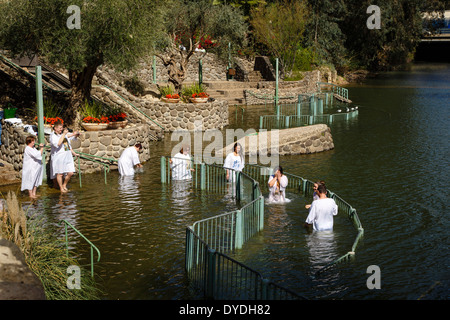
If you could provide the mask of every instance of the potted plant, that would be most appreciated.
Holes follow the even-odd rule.
[[[109,121],[109,125],[108,128],[111,129],[125,128],[128,122],[126,114],[122,112],[118,112],[113,114],[108,117]]]
[[[174,93],[174,89],[172,86],[168,85],[166,86],[161,86],[163,87],[158,86],[161,96],[161,101],[168,103],[177,103],[180,101],[180,97],[178,94]]]
[[[209,95],[205,92],[201,92],[199,93],[193,93],[190,99],[192,103],[206,103],[208,101],[209,97]]]
[[[99,118],[98,118],[90,116],[83,118],[81,126],[87,131],[98,131],[107,129],[108,125],[109,125],[109,121],[108,117],[104,116],[102,116]]]
[[[206,89],[203,85],[198,83],[195,83],[190,86],[183,88],[183,93],[184,99],[186,102],[199,103],[204,103],[208,101],[209,96],[210,95],[206,93]]]
[[[103,107],[101,104],[94,101],[90,104],[87,100],[82,110],[83,119],[81,125],[86,131],[94,131],[103,130],[107,129],[109,122],[109,118],[103,114]]]

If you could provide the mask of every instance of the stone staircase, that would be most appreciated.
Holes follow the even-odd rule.
[[[238,81],[234,80],[224,81],[207,81],[202,83],[207,86],[210,97],[220,100],[227,100],[229,105],[239,105],[246,104],[245,99],[244,91],[250,89],[257,89],[259,81],[264,81],[263,77],[259,71],[251,71],[248,75],[248,81]]]

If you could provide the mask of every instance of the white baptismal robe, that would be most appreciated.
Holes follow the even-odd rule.
[[[50,136],[51,152],[51,179],[55,178],[57,174],[64,174],[70,172],[75,172],[75,167],[73,158],[71,150],[70,140],[74,138],[65,138],[63,142],[58,146],[59,139],[62,137],[54,132],[52,132]]]
[[[313,225],[313,230],[318,231],[333,230],[333,216],[337,215],[338,211],[338,208],[334,200],[330,198],[324,198],[326,199],[321,199],[313,201],[310,209],[309,214],[305,222]]]
[[[281,179],[280,184],[278,187],[276,182],[271,188],[269,184],[269,202],[285,202],[286,200],[285,194],[285,190],[288,184],[288,178],[284,175],[282,175]],[[273,174],[269,179],[268,183],[270,183],[275,177]]]
[[[24,153],[23,159],[22,178],[21,187],[21,191],[27,190],[31,190],[35,187],[41,186],[43,178],[42,161],[42,156],[40,151],[36,149],[29,146],[26,146]]]
[[[181,153],[177,153],[171,160],[172,160],[171,166],[172,172],[172,179],[175,180],[187,180],[192,179],[192,177],[190,167],[191,163],[191,159],[189,155],[185,155]]]
[[[140,164],[139,155],[135,147],[131,145],[131,147],[126,148],[121,155],[118,161],[118,168],[120,175],[125,176],[129,176],[134,175],[135,172],[134,167],[135,165]]]

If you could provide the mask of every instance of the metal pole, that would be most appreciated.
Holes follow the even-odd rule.
[[[157,81],[156,80],[156,58],[157,57],[153,56],[153,63],[152,67],[153,71],[153,82],[155,85]]]
[[[36,91],[38,126],[38,144],[45,144],[44,127],[44,118],[43,101],[42,78],[42,66],[36,66]],[[46,170],[46,154],[44,148],[42,159],[43,177],[43,181],[47,181]]]
[[[275,103],[277,107],[278,105],[278,99],[279,101],[278,92],[278,84],[279,86],[278,82],[279,78],[278,71],[279,73],[278,69],[279,71],[278,62],[278,58],[276,58],[276,80],[275,97]],[[279,115],[278,110],[277,111],[277,115]]]
[[[162,157],[161,158],[161,183],[166,183],[166,170],[165,166],[166,162],[165,160],[166,160],[164,156]]]
[[[202,59],[199,59],[199,72],[198,70],[199,76],[199,85],[203,84],[202,83]]]

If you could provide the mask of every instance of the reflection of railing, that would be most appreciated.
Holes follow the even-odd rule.
[[[100,253],[99,249],[80,232],[67,221],[63,220],[60,222],[64,223],[65,229],[66,253],[68,257],[69,252],[68,245],[68,234],[67,229],[68,225],[70,227],[77,233],[90,245],[91,265],[91,276],[94,277],[94,248],[96,251],[98,256],[97,261],[98,263],[100,260]]]
[[[181,170],[181,172],[175,172],[175,176],[185,176],[183,170],[194,170],[190,180],[194,188],[211,191],[215,193],[231,192],[231,196],[239,203],[243,201],[248,203],[238,210],[198,221],[186,229],[186,237],[185,268],[191,284],[202,295],[208,298],[221,299],[300,299],[300,296],[263,278],[259,273],[226,255],[225,252],[231,252],[242,247],[250,238],[262,230],[264,225],[264,198],[261,193],[259,183],[246,174],[229,169],[229,181],[226,180],[227,169],[214,164],[201,163],[183,158],[184,164],[181,168],[175,158],[161,157],[161,182],[166,183],[170,182],[174,170]]]
[[[356,248],[363,235],[364,230],[355,209],[339,196],[332,191],[328,190],[327,196],[334,199],[338,207],[339,211],[345,213],[353,225],[357,232],[357,234],[352,246],[351,250],[339,258],[333,261],[317,271],[315,275],[319,275],[339,263],[347,260],[355,255]],[[284,173],[288,178],[288,184],[287,188],[298,192],[304,196],[310,196],[312,193],[313,182],[298,176],[288,173]],[[256,165],[247,164],[243,171],[263,185],[266,185],[263,179],[267,179],[267,172],[271,169]]]

